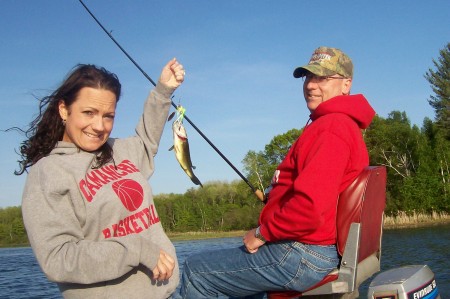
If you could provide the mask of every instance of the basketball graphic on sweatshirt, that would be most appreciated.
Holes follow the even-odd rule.
[[[140,207],[143,201],[143,190],[141,185],[137,182],[133,180],[129,179],[125,179],[114,182],[112,185],[112,188],[120,199],[125,208],[131,212],[134,211]]]

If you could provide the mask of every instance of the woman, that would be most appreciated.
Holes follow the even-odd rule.
[[[65,298],[168,298],[176,288],[179,278],[177,259],[174,247],[164,232],[154,204],[150,186],[147,181],[154,171],[154,159],[170,107],[170,95],[184,82],[184,67],[174,58],[163,68],[158,83],[145,102],[143,114],[136,128],[137,135],[126,139],[109,138],[113,127],[117,104],[121,91],[121,85],[116,76],[104,69],[91,65],[78,65],[55,92],[41,101],[39,115],[31,124],[27,134],[28,139],[21,146],[20,174],[28,172],[22,203],[23,218],[32,248],[43,271],[51,281],[56,282]]]

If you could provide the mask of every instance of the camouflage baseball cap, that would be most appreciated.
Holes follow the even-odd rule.
[[[336,48],[323,47],[319,47],[313,53],[309,62],[306,66],[299,67],[295,69],[293,74],[295,78],[303,77],[309,72],[319,76],[329,76],[337,74],[347,78],[352,78],[353,74],[353,65],[351,59],[344,53],[340,50]]]

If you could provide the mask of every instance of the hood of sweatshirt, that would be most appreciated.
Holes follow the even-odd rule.
[[[73,143],[63,141],[59,141],[49,154],[51,155],[56,154],[60,155],[65,154],[75,154],[80,152],[81,150]]]
[[[320,104],[313,112],[310,117],[313,121],[317,119],[322,116],[332,113],[342,113],[347,115],[351,117],[358,125],[362,129],[367,128],[370,124],[372,120],[375,115],[375,112],[365,97],[361,94],[357,94],[355,95],[344,95],[335,97],[328,100]]]

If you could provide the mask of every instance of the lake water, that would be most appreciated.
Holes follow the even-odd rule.
[[[383,238],[382,260],[382,271],[392,268],[407,265],[427,264],[434,273],[440,293],[442,298],[450,298],[450,225],[423,228],[390,230],[385,230]],[[61,298],[58,289],[55,284],[48,281],[41,271],[33,255],[31,248],[6,248],[0,250],[0,298],[4,299]],[[205,250],[234,247],[241,245],[241,237],[236,238],[228,238],[174,242],[181,265],[186,257],[193,253]],[[366,298],[368,286],[371,279],[360,287],[361,298]]]

